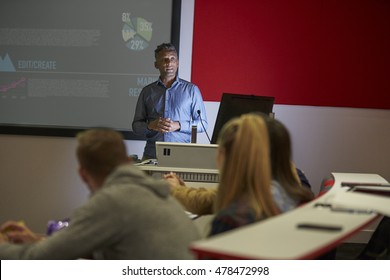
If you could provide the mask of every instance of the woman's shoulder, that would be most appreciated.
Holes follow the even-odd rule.
[[[219,211],[215,216],[213,220],[212,225],[211,235],[215,234],[236,228],[258,221],[255,211],[250,207],[248,203],[245,203],[242,201],[232,203],[227,207]]]

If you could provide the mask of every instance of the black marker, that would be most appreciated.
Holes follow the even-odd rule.
[[[390,184],[380,183],[369,183],[353,182],[341,182],[341,186],[343,187],[345,186],[349,187],[364,186],[377,186],[390,187]]]
[[[327,225],[319,224],[301,223],[303,224],[299,224],[296,226],[300,229],[309,229],[314,230],[331,231],[341,231],[342,229],[342,227],[341,226]]]

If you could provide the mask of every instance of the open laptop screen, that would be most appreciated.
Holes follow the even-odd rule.
[[[261,112],[268,115],[272,112],[275,98],[270,96],[265,96],[247,95],[241,94],[223,93],[218,112],[212,136],[211,143],[216,144],[219,133],[222,128],[224,124],[234,117],[238,117],[243,114],[247,113],[256,112]]]

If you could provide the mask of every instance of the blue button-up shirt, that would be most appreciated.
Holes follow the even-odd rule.
[[[191,130],[193,125],[197,125],[197,132],[204,132],[208,125],[205,109],[201,93],[198,87],[194,84],[177,77],[170,89],[166,87],[159,78],[159,80],[144,87],[141,92],[137,102],[136,109],[132,125],[133,132],[141,136],[146,137],[147,141],[145,146],[143,158],[156,158],[155,141],[176,142],[190,142],[191,138]],[[173,121],[180,121],[180,130],[166,133],[162,133],[148,129],[148,123],[160,117],[169,118]],[[200,112],[201,118],[199,116],[198,111]]]

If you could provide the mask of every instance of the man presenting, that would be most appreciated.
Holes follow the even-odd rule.
[[[145,147],[142,160],[156,158],[155,141],[176,142],[185,142],[189,143],[191,139],[191,129],[193,125],[197,125],[197,132],[204,132],[207,128],[208,124],[204,105],[201,93],[198,87],[194,84],[179,78],[177,74],[178,66],[179,62],[177,52],[174,46],[169,43],[163,43],[156,48],[155,53],[155,67],[160,71],[160,76],[158,80],[144,87],[139,96],[133,121],[132,126],[134,133],[146,137],[147,141]]]

